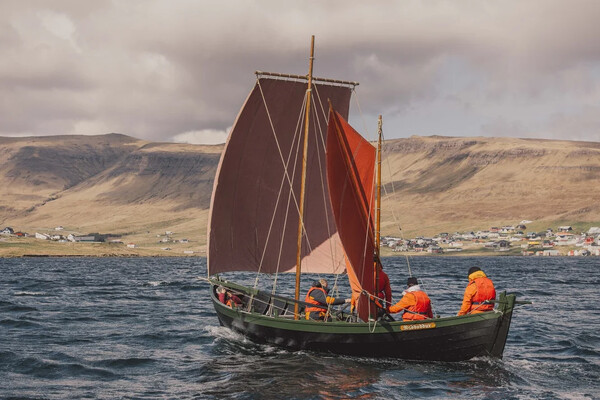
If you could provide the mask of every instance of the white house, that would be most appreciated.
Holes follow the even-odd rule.
[[[600,227],[592,227],[587,231],[588,235],[593,236],[591,235],[596,235],[600,234]]]

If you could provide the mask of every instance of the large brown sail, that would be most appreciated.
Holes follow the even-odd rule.
[[[238,116],[224,149],[215,179],[208,228],[208,275],[227,271],[294,272],[296,261],[298,208],[301,171],[301,156],[299,128],[306,91],[306,83],[298,80],[286,80],[261,77],[247,99]],[[351,87],[324,83],[313,83],[314,109],[310,125],[307,163],[306,196],[304,221],[306,234],[302,246],[302,272],[340,273],[345,270],[344,258],[330,206],[325,169],[325,135],[327,121],[324,109],[328,99],[347,118],[351,93]]]

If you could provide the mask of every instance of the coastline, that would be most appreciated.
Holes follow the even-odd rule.
[[[58,257],[194,257],[206,257],[206,248],[205,244],[183,245],[174,245],[168,250],[152,244],[131,248],[121,243],[63,243],[48,241],[43,241],[32,238],[1,238],[0,243],[0,258],[35,258]],[[491,249],[480,248],[468,249],[458,252],[431,253],[423,252],[397,252],[385,247],[381,249],[381,258],[400,257],[507,257],[523,256],[521,248],[512,248],[508,251],[497,252]],[[560,249],[565,254],[554,255],[550,257],[566,257],[571,247]]]
[[[170,249],[166,250],[156,245],[149,245],[131,248],[124,244],[120,243],[101,243],[97,242],[91,243],[77,243],[67,242],[63,243],[51,241],[40,240],[29,237],[30,238],[4,238],[0,240],[0,258],[13,258],[30,257],[34,258],[55,257],[204,257],[206,254],[203,246],[181,245],[171,245]]]

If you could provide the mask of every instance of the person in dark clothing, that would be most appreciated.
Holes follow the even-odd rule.
[[[304,301],[311,305],[306,307],[305,312],[306,319],[323,320],[325,319],[327,313],[328,305],[337,305],[351,302],[350,299],[338,299],[328,296],[329,289],[327,281],[325,279],[321,279],[314,282],[312,286],[307,293]]]

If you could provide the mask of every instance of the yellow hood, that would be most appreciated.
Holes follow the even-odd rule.
[[[475,280],[475,279],[483,277],[487,277],[485,273],[483,271],[479,270],[474,272],[468,276],[469,281]]]

